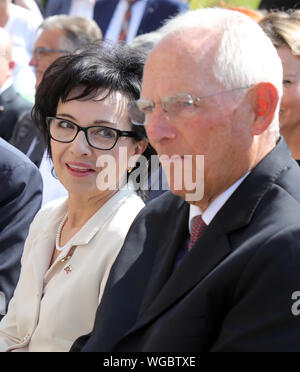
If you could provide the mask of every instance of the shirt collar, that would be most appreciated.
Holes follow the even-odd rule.
[[[223,206],[230,197],[243,181],[249,174],[251,172],[248,172],[243,176],[215,199],[213,201],[203,213],[199,207],[195,205],[190,205],[189,218],[189,231],[191,234],[191,223],[193,218],[197,215],[201,215],[203,220],[208,226],[218,212]]]
[[[13,83],[12,78],[8,78],[0,88],[0,94],[1,94],[10,87]]]
[[[88,244],[91,240],[101,229],[105,227],[107,222],[116,211],[127,199],[127,198],[132,195],[136,193],[129,189],[123,188],[114,195],[93,215],[71,240],[73,246],[82,245]]]

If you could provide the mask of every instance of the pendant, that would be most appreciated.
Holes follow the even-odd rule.
[[[67,274],[71,273],[72,269],[72,267],[69,263],[69,265],[66,265],[64,268],[64,270],[66,273]]]

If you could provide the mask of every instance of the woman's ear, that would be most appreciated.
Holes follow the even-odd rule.
[[[259,83],[254,86],[251,90],[251,103],[254,114],[254,120],[252,124],[252,135],[258,135],[264,132],[269,126],[272,123],[276,109],[278,104],[279,98],[278,92],[274,85],[270,83]]]
[[[134,155],[139,155],[143,154],[146,149],[148,145],[148,140],[144,139],[145,140],[141,140],[137,142],[136,142],[135,146],[135,150]]]

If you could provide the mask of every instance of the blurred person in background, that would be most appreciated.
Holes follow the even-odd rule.
[[[85,18],[65,15],[46,17],[38,29],[40,33],[34,45],[32,58],[29,63],[35,70],[36,78],[36,88],[40,83],[44,73],[51,63],[55,61],[59,57],[65,54],[69,54],[86,45],[86,44],[93,43],[98,41],[100,46],[102,38],[102,34],[101,30],[94,21]]]
[[[35,78],[33,70],[28,64],[31,58],[34,43],[36,39],[36,31],[40,23],[41,19],[37,17],[33,16],[32,12],[29,10],[14,4],[9,0],[0,0],[0,27],[4,27],[8,31],[12,38],[13,42],[13,58],[16,64],[14,70],[13,79],[16,90],[21,93],[24,97],[33,102],[35,90]]]
[[[133,40],[138,35],[154,31],[161,27],[164,21],[169,18],[187,10],[189,5],[179,0],[98,0],[95,5],[94,12],[94,19],[102,30],[105,39],[115,42],[119,40],[129,42]]]
[[[16,5],[20,6],[31,11],[32,15],[32,16],[38,18],[42,23],[43,17],[40,8],[40,3],[34,0],[13,0],[12,3]]]
[[[152,200],[160,195],[169,189],[166,177],[164,172],[158,160],[155,164],[154,161],[151,165],[151,176],[147,180],[147,184],[143,186],[145,186],[148,191],[146,195],[145,202],[147,204]],[[144,53],[146,58],[150,52],[157,43],[161,40],[162,36],[159,30],[148,33],[142,34],[136,37],[130,42],[128,44],[129,47]]]
[[[127,47],[99,48],[95,47],[77,54],[64,56],[55,61],[47,71],[37,90],[34,117],[43,129],[49,153],[52,158],[57,176],[68,191],[68,197],[52,202],[38,213],[31,226],[24,250],[21,275],[7,314],[0,324],[0,351],[67,351],[77,337],[92,330],[96,311],[102,297],[111,266],[120,250],[130,225],[144,205],[142,200],[126,181],[135,164],[129,161],[134,156],[136,162],[142,153],[148,160],[153,151],[148,145],[144,128],[133,127],[128,118],[127,102],[139,98],[144,60],[144,56]],[[98,164],[102,156],[113,160],[107,171],[117,183],[106,183],[100,172],[107,172],[104,163]]]
[[[88,18],[93,19],[94,6],[97,0],[47,0],[44,9],[44,16],[47,17],[55,15],[66,14],[64,15],[80,16]]]
[[[260,25],[271,40],[276,48],[283,65],[283,84],[284,88],[280,111],[280,132],[284,137],[292,153],[293,158],[300,164],[300,75],[300,11],[296,10],[288,13],[284,12],[275,12],[269,13],[266,17],[261,20]]]
[[[265,10],[271,11],[276,9],[279,10],[286,11],[290,9],[296,9],[300,7],[300,1],[296,0],[261,0],[259,7],[260,9]]]
[[[12,53],[13,47],[11,38],[8,32],[4,28],[0,27],[0,136],[8,142],[11,138],[14,130],[21,115],[26,112],[30,112],[32,105],[30,102],[25,99],[15,90],[12,77],[15,66],[15,62]]]

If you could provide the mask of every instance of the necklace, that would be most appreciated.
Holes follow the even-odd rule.
[[[62,229],[65,223],[68,216],[68,213],[66,213],[63,217],[58,227],[56,235],[56,248],[58,251],[62,251],[68,243],[65,246],[61,247],[60,247],[59,243]]]

